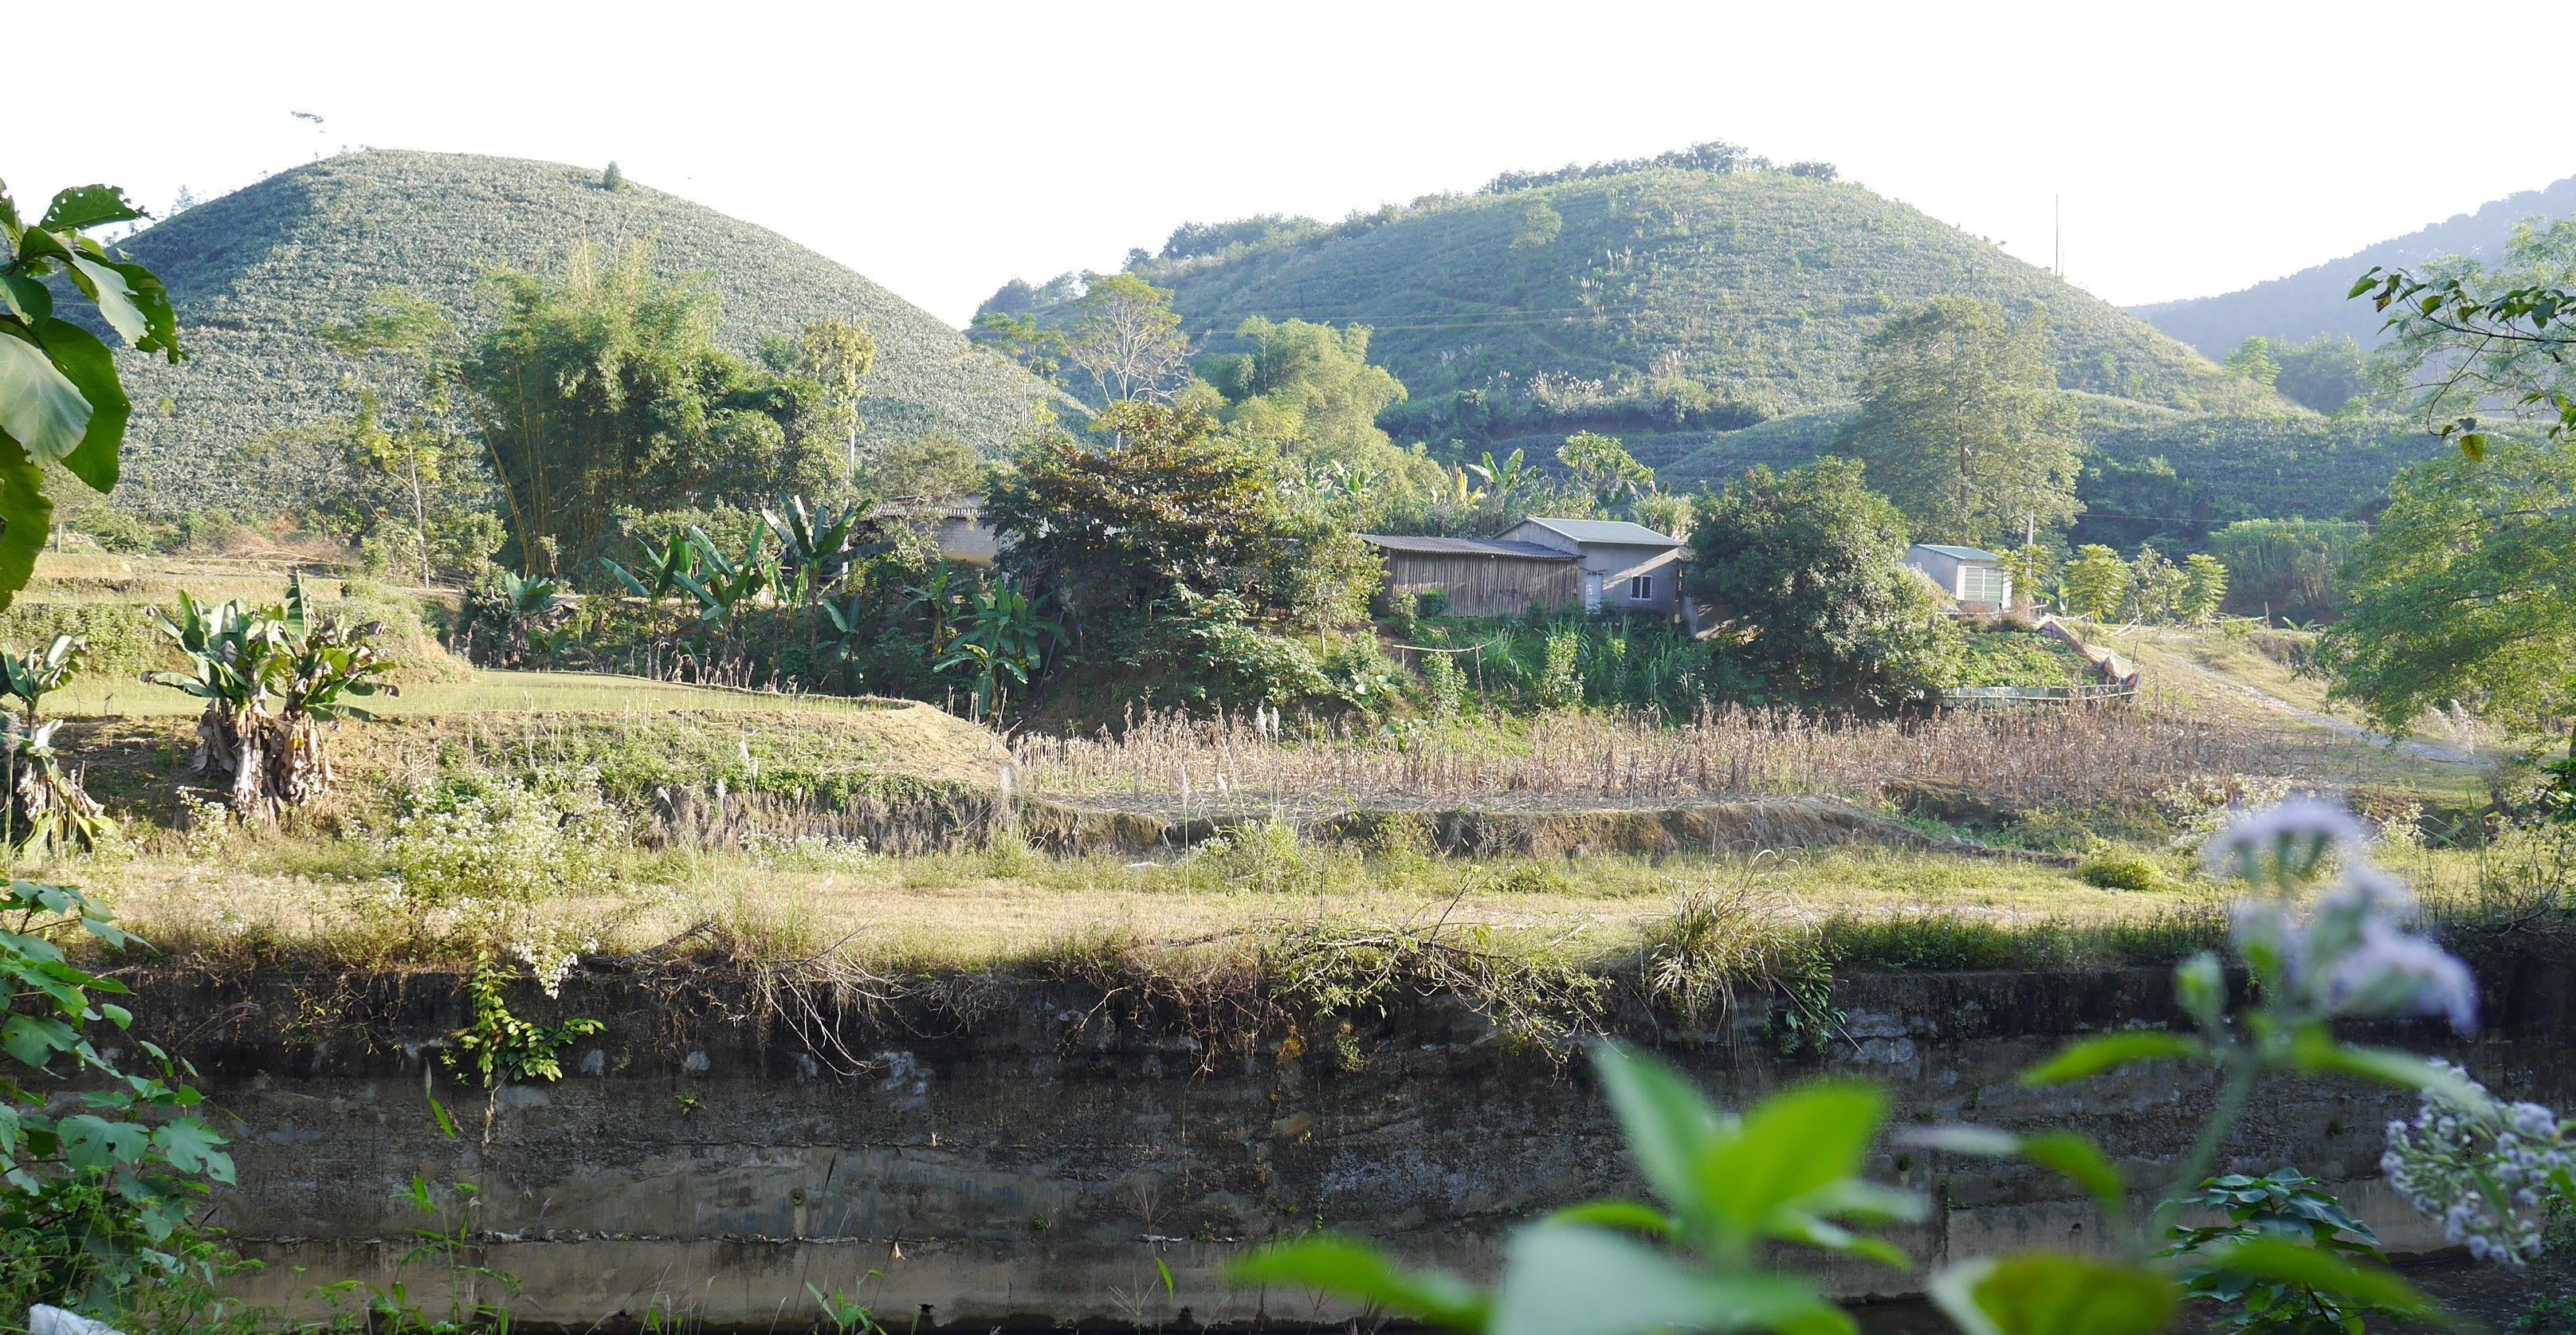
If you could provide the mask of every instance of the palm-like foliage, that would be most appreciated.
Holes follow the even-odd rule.
[[[57,635],[48,647],[19,654],[0,654],[0,688],[22,711],[0,720],[0,748],[4,748],[10,770],[5,835],[11,844],[44,852],[59,848],[94,849],[114,827],[98,802],[87,794],[79,777],[64,770],[52,740],[58,723],[37,723],[40,700],[69,681],[88,645],[80,639]]]
[[[971,684],[971,717],[999,716],[1013,686],[1025,687],[1043,662],[1046,649],[1064,638],[1063,626],[1043,615],[1044,595],[1032,600],[1007,585],[998,585],[974,596],[968,626],[934,667],[943,672],[965,668]]]
[[[154,622],[190,660],[190,671],[148,673],[144,680],[173,687],[208,702],[198,725],[197,773],[227,785],[230,806],[243,819],[270,818],[289,807],[301,807],[328,789],[333,775],[323,747],[322,724],[373,717],[354,701],[375,695],[399,695],[398,688],[380,678],[388,668],[375,643],[381,624],[352,625],[308,616],[308,599],[298,576],[282,605],[248,610],[232,600],[212,607],[182,592],[177,613],[155,609]]]

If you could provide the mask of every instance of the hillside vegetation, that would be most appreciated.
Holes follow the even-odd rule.
[[[2520,192],[2466,213],[2289,275],[2226,294],[2139,306],[2133,310],[2168,334],[2213,356],[2225,356],[2249,336],[2296,342],[2319,335],[2348,335],[2367,345],[2377,342],[2384,316],[2368,303],[2348,300],[2351,285],[2373,265],[2403,266],[2453,254],[2491,260],[2500,255],[2517,225],[2535,218],[2576,216],[2576,176],[2535,191]]]
[[[128,366],[136,412],[126,452],[129,504],[164,515],[226,505],[255,511],[266,507],[236,495],[242,470],[221,465],[241,443],[352,410],[356,399],[339,385],[352,364],[315,335],[324,325],[352,319],[373,290],[408,286],[473,329],[492,309],[479,281],[494,268],[544,269],[585,239],[607,246],[647,238],[665,274],[712,273],[724,300],[721,340],[741,353],[824,317],[857,318],[875,335],[879,349],[860,409],[864,441],[903,441],[937,429],[953,433],[990,455],[1025,431],[1042,388],[1017,368],[971,348],[955,330],[850,270],[769,231],[636,184],[603,187],[601,171],[533,161],[422,152],[362,151],[299,167],[167,219],[125,243],[168,284],[192,358],[181,366]]]
[[[2150,540],[2169,552],[2201,550],[2212,532],[2233,521],[2253,518],[2364,519],[2375,513],[2399,470],[2441,456],[2444,444],[2412,419],[2367,415],[2186,414],[2088,396],[2080,399],[2084,464],[2076,495],[2085,508],[2069,535],[2070,543],[2105,543],[2125,550]],[[1668,486],[1715,485],[1756,464],[1784,470],[1834,450],[1845,412],[1827,409],[1794,414],[1735,431],[1709,434],[1679,451],[1650,459]]]
[[[1977,239],[1859,186],[1785,172],[1645,169],[1471,196],[1430,198],[1327,228],[1280,219],[1252,229],[1183,228],[1173,251],[1248,234],[1203,254],[1142,261],[1136,271],[1175,292],[1188,330],[1222,353],[1238,323],[1252,315],[1371,325],[1371,355],[1404,382],[1411,398],[1386,419],[1398,434],[1476,442],[1589,428],[1621,431],[1643,457],[1679,453],[1656,445],[1654,432],[1677,432],[1690,439],[1851,397],[1864,339],[1884,316],[1939,294],[1981,295],[2017,316],[2046,316],[2050,356],[2063,386],[2184,409],[2273,408],[2277,401],[2129,315]],[[996,304],[1055,292],[1013,285]]]

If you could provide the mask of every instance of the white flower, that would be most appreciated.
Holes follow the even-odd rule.
[[[2475,981],[2466,965],[2425,937],[2401,932],[2385,920],[2374,918],[2363,921],[2357,946],[2335,962],[2327,997],[2335,1013],[2347,1015],[2444,1015],[2458,1032],[2471,1032],[2476,1028],[2478,997]]]
[[[2430,1090],[2425,1091],[2415,1120],[2391,1122],[2381,1167],[2393,1191],[2422,1215],[2440,1220],[2449,1242],[2466,1247],[2475,1258],[2518,1268],[2543,1248],[2539,1209],[2555,1191],[2556,1176],[2576,1169],[2576,1143],[2569,1142],[2566,1125],[2549,1109],[2528,1102],[2502,1107],[2486,1097],[2484,1087],[2468,1080],[2480,1103],[2468,1108],[2447,1103]]]
[[[2330,853],[2340,851],[2357,856],[2367,844],[2367,830],[2339,806],[2312,798],[2296,798],[2267,810],[2242,816],[2204,846],[2205,863],[2213,874],[2236,874],[2249,881],[2270,880],[2287,888],[2312,878]]]

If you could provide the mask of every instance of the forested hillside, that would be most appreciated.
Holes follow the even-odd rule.
[[[1410,398],[1383,420],[1400,436],[1473,444],[1590,429],[1619,431],[1644,458],[1671,459],[1718,431],[1849,399],[1866,337],[1885,315],[1937,295],[1982,295],[2017,316],[2045,315],[2051,356],[2063,386],[2184,409],[2271,409],[2277,401],[2122,311],[1912,208],[1817,171],[1648,167],[1530,185],[1506,178],[1476,196],[1436,196],[1327,227],[1299,219],[1181,228],[1161,254],[1130,267],[1175,292],[1187,329],[1221,352],[1238,323],[1253,315],[1373,326],[1372,356],[1405,383]],[[1070,285],[1011,285],[987,309],[1038,308]]]
[[[2446,447],[2413,419],[2353,414],[2330,418],[2311,415],[2188,414],[2082,395],[2083,470],[2075,493],[2085,509],[2067,538],[2070,543],[2100,542],[2126,550],[2149,541],[2169,551],[2201,550],[2212,532],[2236,520],[2255,518],[2355,519],[2374,513],[2400,469],[2440,457]],[[1718,485],[1755,464],[1787,469],[1834,450],[1845,412],[1821,409],[1718,435],[1658,468],[1667,486]]]
[[[2408,234],[2298,272],[2226,294],[2136,307],[2134,311],[2168,334],[2214,357],[2224,357],[2250,336],[2294,342],[2320,335],[2348,335],[2367,345],[2377,341],[2383,318],[2370,304],[2347,299],[2353,283],[2374,265],[2402,266],[2452,254],[2489,259],[2499,254],[2516,226],[2534,218],[2576,216],[2576,176],[2538,190],[2518,193]]]
[[[490,308],[479,281],[494,268],[544,269],[578,243],[649,240],[664,274],[711,273],[724,299],[721,340],[742,353],[824,317],[856,318],[874,334],[878,352],[860,409],[864,441],[893,442],[941,429],[995,454],[1025,430],[1041,386],[1013,365],[972,348],[954,329],[848,269],[769,231],[634,183],[604,184],[602,171],[524,160],[416,152],[366,151],[299,167],[167,219],[125,244],[168,283],[192,357],[178,367],[134,361],[129,371],[136,410],[120,502],[162,514],[221,506],[259,510],[224,489],[240,470],[213,466],[259,436],[348,412],[354,399],[339,386],[351,364],[316,336],[324,325],[353,318],[370,292],[395,285],[413,289],[472,329]]]

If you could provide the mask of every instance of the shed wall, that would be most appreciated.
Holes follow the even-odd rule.
[[[1446,592],[1453,614],[1468,616],[1518,615],[1534,604],[1552,608],[1575,604],[1579,599],[1576,563],[1483,555],[1438,555],[1390,551],[1382,553],[1387,565],[1387,593],[1394,598],[1409,598],[1433,589]]]

